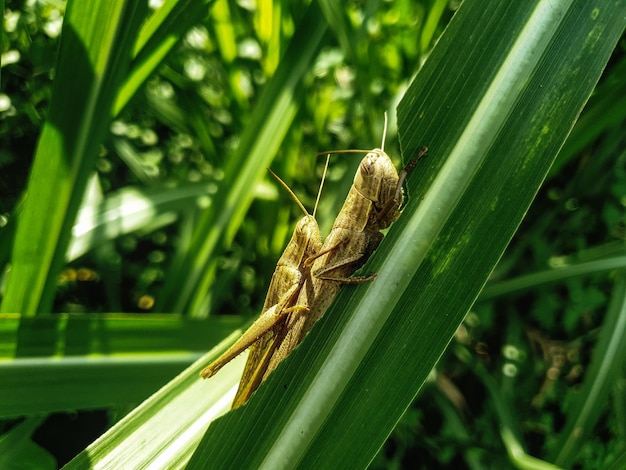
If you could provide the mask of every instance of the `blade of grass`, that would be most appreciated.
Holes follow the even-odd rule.
[[[64,260],[71,233],[71,229],[86,186],[88,174],[93,171],[95,159],[108,128],[112,103],[117,86],[127,69],[133,37],[143,16],[143,3],[110,0],[92,1],[73,0],[67,7],[49,114],[40,137],[28,186],[28,193],[18,225],[12,252],[11,267],[1,308],[2,312],[18,312],[31,316],[38,312],[50,310],[56,287],[56,276]]]
[[[138,315],[107,314],[75,315],[60,314],[25,317],[15,314],[1,314],[0,319],[0,383],[0,416],[16,416],[65,410],[91,409],[140,401],[159,388],[169,379],[195,360],[208,344],[215,344],[215,355],[226,347],[241,334],[241,320],[232,316],[222,317],[199,321],[167,315],[142,314]]]
[[[199,360],[125,417],[100,438],[65,466],[64,469],[105,468],[109,469],[126,468],[183,468],[205,431],[210,422],[226,412],[236,390],[233,386],[237,384],[245,363],[246,355],[241,355],[221,370],[222,380],[210,384],[199,379],[199,371],[216,355],[209,353]],[[136,440],[141,435],[142,442]]]
[[[143,354],[111,357],[93,357],[85,356],[54,358],[29,358],[0,361],[0,379],[3,385],[0,391],[0,417],[14,417],[59,411],[102,408],[120,404],[137,403],[151,395],[171,378],[183,370],[199,357],[200,353],[180,353],[176,354],[148,355]]]
[[[105,200],[98,204],[81,207],[72,230],[72,237],[67,255],[67,260],[74,260],[92,249],[118,237],[148,226],[155,227],[163,226],[175,221],[179,213],[187,210],[191,207],[200,207],[199,201],[205,197],[210,190],[212,184],[189,184],[175,188],[143,189],[139,187],[126,187],[109,194]]]
[[[206,16],[210,4],[214,3],[213,0],[166,0],[161,7],[142,24],[132,51],[133,57],[132,67],[129,74],[125,78],[118,92],[113,108],[112,116],[117,116],[146,80],[161,63],[165,57],[191,27],[197,23],[199,18]]]
[[[216,344],[229,334],[241,332],[242,318],[232,315],[225,315],[201,321],[181,317],[169,314],[92,314],[86,315],[54,314],[25,317],[18,314],[0,314],[0,359],[19,357],[55,357],[88,355],[155,354],[203,351],[209,345]]]
[[[616,256],[610,258],[573,264],[522,276],[516,278],[487,285],[480,295],[480,300],[484,300],[525,290],[555,282],[559,282],[571,278],[585,276],[599,272],[607,272],[626,267],[626,256]]]
[[[30,436],[35,432],[37,428],[46,418],[42,416],[29,418],[20,423],[6,433],[0,436],[0,468],[16,468],[15,462],[20,462],[20,468],[56,468],[56,463],[53,457],[35,444],[30,440]]]

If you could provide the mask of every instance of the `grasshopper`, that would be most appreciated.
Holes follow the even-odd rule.
[[[305,215],[297,224],[292,237],[279,260],[271,280],[261,315],[228,350],[200,372],[201,377],[208,378],[217,373],[221,368],[246,349],[251,348],[240,383],[239,388],[232,405],[233,409],[243,404],[267,376],[267,365],[280,341],[285,320],[290,313],[296,314],[308,310],[308,305],[295,304],[301,289],[310,276],[311,262],[316,256],[320,256],[322,243],[319,228],[315,218],[315,214],[328,164],[327,160],[317,198],[313,215],[309,215],[305,208],[295,195],[277,175],[268,169],[273,176],[280,182],[294,199]]]
[[[323,245],[317,224],[313,216],[309,215],[290,190],[281,181],[307,215],[297,225],[293,237],[279,261],[271,282],[262,315],[228,351],[201,372],[202,377],[208,378],[214,374],[226,363],[251,345],[251,350],[233,405],[233,409],[243,404],[258,387],[302,340],[315,323],[326,311],[338,293],[343,284],[365,282],[373,279],[377,275],[351,277],[369,258],[383,239],[381,231],[389,226],[398,216],[403,200],[402,185],[408,173],[428,149],[422,148],[417,156],[398,174],[391,160],[384,150],[385,127],[381,149],[374,149],[368,152],[361,162],[345,202],[334,223],[330,233]],[[355,152],[350,150],[336,153]]]
[[[338,293],[343,284],[365,282],[373,279],[376,275],[351,277],[369,258],[383,239],[382,229],[387,228],[400,214],[399,210],[403,201],[402,185],[407,175],[427,150],[424,146],[416,157],[399,174],[388,155],[384,152],[384,142],[386,130],[386,115],[381,149],[374,149],[368,152],[359,165],[353,184],[328,236],[324,242],[319,256],[307,260],[312,264],[310,284],[301,289],[296,304],[307,305],[308,309],[297,315],[291,315],[287,321],[285,337],[271,359],[267,368],[269,373],[299,344],[318,319],[322,317]]]

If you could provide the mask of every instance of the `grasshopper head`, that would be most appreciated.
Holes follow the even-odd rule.
[[[320,231],[317,222],[314,217],[310,215],[306,215],[297,223],[291,240],[283,255],[284,256],[288,255],[292,257],[291,265],[296,266],[302,264],[308,258],[319,252],[322,244]]]
[[[399,181],[398,173],[389,156],[382,149],[374,149],[364,157],[355,176],[354,186],[363,197],[373,202],[373,211],[370,215],[370,226],[377,229],[382,229],[388,227],[398,215],[398,210],[402,201],[402,192],[398,189]]]
[[[398,174],[396,169],[388,155],[383,151],[379,149],[374,149],[364,157],[355,176],[354,183],[355,188],[366,198],[376,203],[384,203],[389,199],[390,195],[395,193],[398,181]]]

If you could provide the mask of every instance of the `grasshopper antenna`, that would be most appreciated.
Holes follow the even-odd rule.
[[[334,150],[329,153],[333,154],[350,153],[368,153],[373,152],[375,153],[380,152],[384,153],[384,149],[385,143],[388,124],[387,112],[384,113],[384,123],[382,141],[380,149],[368,150],[354,149]],[[315,155],[320,156],[328,153],[327,151],[323,152],[319,152]]]
[[[316,213],[321,195],[323,186],[327,172],[330,156],[332,154],[328,153],[324,169],[322,176],[320,185],[313,212],[313,218],[315,218]]]
[[[283,187],[291,196],[300,208],[304,213],[304,214],[308,216],[310,215],[305,208],[298,198],[284,181],[269,168],[266,169],[272,174]],[[321,187],[320,190],[321,192]]]
[[[388,121],[387,114],[386,110],[384,113],[384,122],[383,133],[382,137],[381,150],[384,152],[385,141],[386,137]]]

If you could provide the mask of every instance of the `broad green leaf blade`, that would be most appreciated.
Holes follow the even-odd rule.
[[[226,366],[220,372],[221,380],[211,382],[199,379],[199,371],[216,357],[219,350],[206,355],[178,376],[125,417],[63,468],[70,469],[98,468],[103,469],[134,468],[183,468],[194,451],[210,422],[227,412],[236,391],[235,387],[243,370],[246,354],[240,356]]]
[[[0,319],[0,393],[0,416],[16,416],[66,410],[91,409],[114,405],[137,403],[151,394],[199,357],[201,351],[205,351],[208,345],[216,344],[215,350],[221,350],[241,334],[241,319],[230,316],[214,317],[201,321],[169,315],[143,314],[139,315],[107,314],[74,315],[60,314],[25,317],[15,314],[1,314]],[[233,383],[239,380],[235,373]]]
[[[560,169],[583,149],[608,130],[613,129],[620,130],[626,120],[626,83],[619,78],[626,76],[626,61],[622,61],[611,72],[611,76],[606,78],[606,83],[596,88],[593,95],[586,106],[584,115],[579,119],[559,154],[550,171],[550,175],[556,175]]]
[[[86,315],[57,314],[39,315],[34,318],[22,316],[18,314],[0,314],[0,358],[29,357],[42,357],[85,356],[94,355],[103,356],[137,354],[155,354],[205,351],[209,345],[217,344],[236,329],[241,334],[242,318],[237,316],[229,315],[216,316],[201,321],[168,314],[92,314]],[[7,364],[0,361],[0,374],[2,367]]]
[[[108,128],[112,103],[117,86],[127,69],[133,37],[143,16],[143,3],[120,1],[86,1],[74,0],[69,3],[65,19],[49,114],[40,138],[28,186],[28,194],[18,224],[2,311],[34,315],[38,312],[50,310],[56,286],[56,276],[64,260],[72,226],[85,189],[88,174],[93,170],[94,161]]]
[[[117,356],[113,357],[84,356],[55,358],[29,358],[0,361],[0,377],[3,385],[0,391],[0,417],[14,417],[75,409],[75,410],[104,408],[122,404],[132,404],[143,400],[198,358],[198,353],[180,353],[178,354]]]
[[[398,110],[399,133],[407,160],[421,144],[429,146],[430,154],[408,180],[411,200],[368,266],[379,275],[371,285],[347,288],[299,349],[260,388],[248,404],[213,424],[188,468],[209,468],[227,461],[232,468],[363,468],[369,463],[417,392],[447,345],[515,231],[598,78],[625,25],[624,5],[608,1],[591,6],[585,2],[545,1],[494,4],[487,12],[481,2],[465,1],[404,98]]]

